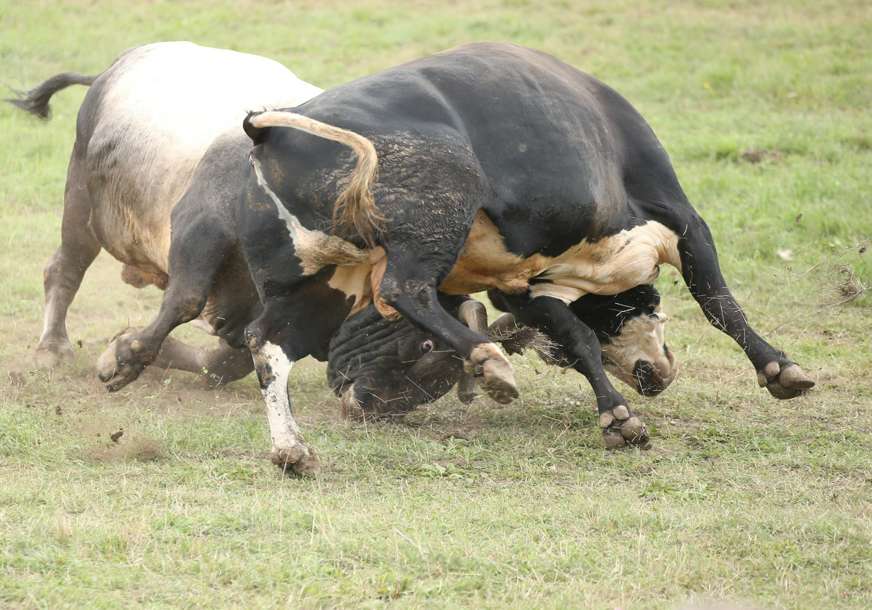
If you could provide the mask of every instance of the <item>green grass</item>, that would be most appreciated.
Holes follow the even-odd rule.
[[[418,56],[471,40],[509,40],[541,48],[595,74],[625,94],[645,115],[669,150],[686,191],[715,231],[725,272],[756,327],[818,378],[818,388],[807,397],[779,403],[757,388],[751,367],[730,340],[709,328],[672,270],[659,281],[671,317],[669,341],[684,367],[667,394],[652,400],[628,395],[653,431],[653,450],[610,453],[601,448],[590,389],[579,375],[548,369],[532,357],[514,358],[523,397],[507,408],[481,400],[466,409],[450,396],[396,424],[354,425],[341,420],[319,363],[300,365],[291,382],[301,420],[325,467],[315,480],[284,480],[264,457],[269,441],[258,390],[251,377],[215,392],[186,374],[151,371],[116,395],[106,395],[92,374],[93,363],[108,338],[129,322],[138,325],[155,313],[161,295],[121,285],[118,264],[102,254],[85,281],[68,321],[72,338],[80,343],[74,363],[53,373],[33,371],[29,360],[41,326],[41,268],[58,243],[65,172],[82,88],[57,95],[52,123],[42,124],[4,105],[0,115],[0,607],[348,607],[677,608],[701,599],[769,608],[872,608],[872,303],[867,293],[844,303],[852,285],[872,286],[870,175],[872,160],[872,10],[867,2],[806,1],[661,3],[641,1],[308,2],[0,2],[0,84],[24,89],[59,71],[99,72],[126,47],[161,39],[185,39],[273,56],[316,85],[329,86]],[[125,433],[116,445],[108,437],[121,427]]]

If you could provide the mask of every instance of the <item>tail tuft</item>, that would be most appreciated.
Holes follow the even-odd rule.
[[[97,76],[89,76],[71,72],[55,75],[33,89],[25,93],[17,93],[20,97],[7,99],[5,101],[42,119],[48,119],[50,112],[49,102],[54,93],[67,87],[75,84],[89,86],[94,82]]]

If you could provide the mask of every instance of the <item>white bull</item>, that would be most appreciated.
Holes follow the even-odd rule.
[[[189,188],[194,172],[209,147],[222,136],[240,139],[239,152],[244,156],[250,146],[239,126],[250,109],[295,106],[322,92],[319,88],[304,81],[276,61],[259,56],[183,42],[163,42],[137,47],[122,54],[107,70],[94,78],[68,73],[54,77],[14,104],[47,118],[50,95],[71,84],[92,85],[78,114],[77,135],[69,167],[65,195],[61,244],[45,269],[45,307],[43,331],[36,352],[39,365],[50,367],[73,351],[66,330],[66,314],[87,269],[103,247],[124,264],[122,279],[138,287],[150,284],[166,287],[168,276],[172,209]],[[224,346],[214,351],[194,350],[176,341],[167,340],[156,363],[197,372],[208,370],[212,381],[229,380],[247,374],[253,368],[247,351],[241,354]],[[100,375],[109,378],[116,363],[112,346],[97,364]]]

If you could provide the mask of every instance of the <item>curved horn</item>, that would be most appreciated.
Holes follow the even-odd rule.
[[[375,245],[375,234],[383,229],[384,218],[376,207],[371,188],[377,179],[378,169],[378,155],[371,141],[360,134],[295,113],[284,111],[267,111],[250,114],[243,125],[250,134],[249,126],[259,129],[270,127],[287,127],[297,129],[318,137],[334,141],[349,147],[354,151],[357,160],[348,184],[338,197],[334,205],[333,214],[334,227],[354,228],[369,246]]]
[[[488,331],[487,324],[487,312],[485,306],[477,300],[471,298],[462,303],[458,311],[458,318],[472,330],[479,333],[486,335]],[[457,391],[458,399],[465,404],[469,404],[476,397],[475,388],[476,382],[475,377],[471,374],[466,372],[462,372],[458,384]]]
[[[489,335],[498,341],[500,337],[514,333],[517,329],[518,325],[513,314],[509,313],[502,313],[487,329]]]
[[[491,340],[500,343],[507,354],[521,354],[527,349],[533,349],[546,359],[551,358],[551,353],[555,347],[553,342],[536,328],[524,326],[518,323],[512,313],[504,313],[495,320],[488,328],[488,334]]]

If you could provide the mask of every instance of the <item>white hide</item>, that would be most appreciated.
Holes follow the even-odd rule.
[[[265,402],[273,449],[274,452],[291,449],[301,444],[299,427],[294,418],[290,408],[290,401],[287,387],[289,376],[293,363],[287,357],[281,347],[266,341],[254,356],[255,364],[258,368],[268,366],[271,374],[269,383],[261,389]]]
[[[103,94],[93,134],[88,144],[87,163],[93,181],[91,191],[95,209],[100,211],[92,221],[105,240],[107,249],[124,262],[148,266],[166,272],[170,238],[170,212],[187,189],[196,166],[210,145],[224,133],[241,131],[243,120],[249,110],[296,106],[320,93],[320,89],[301,80],[279,63],[266,58],[227,50],[203,47],[187,42],[165,42],[138,47],[126,53],[98,78]]]

